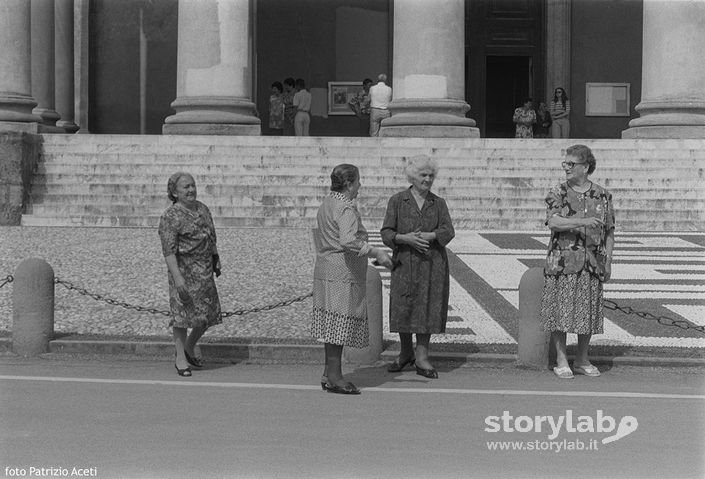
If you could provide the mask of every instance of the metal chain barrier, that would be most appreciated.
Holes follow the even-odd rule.
[[[129,303],[117,300],[98,294],[90,292],[84,288],[78,287],[71,283],[55,277],[54,283],[59,284],[70,290],[76,291],[79,294],[87,296],[97,301],[104,302],[111,305],[118,306],[126,309],[130,309],[141,312],[146,312],[154,314],[159,314],[167,316],[171,315],[170,311],[156,309],[133,305]]]
[[[691,329],[705,334],[705,325],[694,325],[685,320],[679,320],[663,316],[657,316],[648,312],[638,311],[628,306],[624,307],[611,300],[604,299],[604,307],[610,310],[619,311],[628,315],[634,315],[646,320],[654,320],[661,325],[677,327],[684,330]],[[141,312],[171,316],[170,311],[136,305],[121,301],[102,295],[90,292],[84,288],[78,287],[67,281],[55,278],[54,282],[78,293],[108,304]],[[311,297],[314,293],[310,292],[294,298],[267,305],[259,306],[248,309],[221,312],[223,318],[273,310],[281,307],[285,307]],[[7,275],[0,283],[0,289],[14,280],[13,275]]]
[[[619,311],[628,315],[633,314],[643,319],[654,320],[662,325],[669,326],[674,326],[684,330],[692,329],[705,334],[705,326],[701,325],[693,325],[687,321],[683,320],[678,320],[664,316],[657,316],[647,312],[638,311],[628,306],[626,307],[620,306],[615,302],[604,298],[604,307],[611,310]]]
[[[1,288],[7,284],[12,282],[14,279],[15,278],[11,275],[9,275],[2,281],[4,282],[0,283],[0,288]]]
[[[54,282],[61,285],[82,295],[88,296],[97,301],[100,301],[112,305],[141,312],[145,312],[167,316],[172,316],[170,311],[134,305],[98,294],[90,292],[84,288],[78,287],[67,281],[55,278]],[[289,306],[294,303],[302,301],[313,295],[313,292],[290,299],[278,302],[273,304],[255,307],[249,309],[221,312],[221,316],[224,318],[272,310],[281,307]]]

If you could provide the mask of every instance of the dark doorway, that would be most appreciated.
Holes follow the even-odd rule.
[[[485,136],[489,138],[503,138],[514,137],[515,127],[512,118],[514,110],[523,104],[523,99],[529,96],[533,89],[531,72],[532,68],[531,57],[525,56],[486,56],[486,129]]]

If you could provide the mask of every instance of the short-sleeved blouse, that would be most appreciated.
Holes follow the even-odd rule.
[[[319,279],[358,283],[366,283],[367,261],[367,255],[371,248],[367,242],[368,234],[362,223],[360,215],[353,202],[340,193],[332,192],[323,201],[317,216],[319,232],[320,246],[318,251],[314,268],[314,279]]]
[[[609,232],[615,228],[615,216],[611,194],[599,185],[591,183],[590,189],[583,193],[579,193],[569,187],[567,183],[563,183],[551,189],[545,199],[547,210],[546,225],[552,216],[557,215],[566,218],[576,217],[581,218],[593,217],[601,219],[605,226],[593,227],[582,227],[560,232],[552,231],[544,273],[551,275],[574,274],[584,269],[603,280],[605,276],[606,254],[606,241]]]

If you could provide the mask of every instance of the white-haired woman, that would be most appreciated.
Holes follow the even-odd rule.
[[[392,272],[390,298],[390,332],[399,332],[401,345],[399,357],[387,368],[391,372],[399,372],[407,365],[415,366],[417,374],[430,378],[437,378],[438,374],[429,361],[429,346],[431,335],[445,332],[447,318],[449,294],[449,265],[445,247],[453,238],[455,234],[448,208],[445,201],[430,191],[438,171],[438,165],[426,155],[412,157],[406,168],[406,175],[412,186],[390,198],[381,232],[384,244],[392,248],[395,267]],[[412,334],[416,334],[416,350],[413,346]]]
[[[197,342],[210,326],[222,323],[220,301],[213,276],[220,274],[220,261],[216,244],[216,235],[211,214],[207,206],[196,199],[197,195],[196,185],[193,177],[189,173],[177,172],[169,178],[167,186],[168,197],[173,203],[161,216],[158,231],[168,271],[170,306],[172,317],[170,324],[173,328],[176,352],[175,365],[179,376],[192,376],[191,366],[200,368],[203,364],[194,351]],[[192,328],[191,334],[187,335],[187,328]]]

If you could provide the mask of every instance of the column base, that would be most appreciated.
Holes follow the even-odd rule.
[[[660,126],[647,126],[630,128],[623,131],[621,137],[624,139],[638,139],[642,138],[647,139],[705,139],[705,126],[699,126],[695,125],[691,126],[685,125],[680,126],[666,125]]]
[[[32,110],[37,104],[32,97],[22,95],[4,94],[0,96],[0,122],[22,122],[31,123],[40,122],[43,120],[37,115],[33,114]]]
[[[622,138],[629,139],[639,138],[668,139],[693,138],[705,138],[705,102],[700,99],[679,99],[675,100],[644,100],[635,109],[641,116],[630,121],[628,129],[622,132]]]
[[[61,117],[58,112],[52,109],[46,108],[34,108],[32,112],[35,115],[39,116],[41,119],[41,123],[48,126],[55,127],[57,122]]]
[[[232,124],[214,123],[183,123],[177,124],[173,123],[163,125],[162,132],[165,135],[212,135],[235,136],[261,136],[261,125],[255,125]]]
[[[405,99],[393,101],[389,107],[392,113],[391,117],[382,121],[379,136],[390,137],[460,137],[465,138],[480,137],[479,129],[475,127],[475,121],[465,117],[465,113],[471,108],[465,101],[449,99]]]
[[[62,129],[67,133],[71,133],[69,134],[75,133],[79,130],[79,126],[74,123],[73,121],[67,121],[61,120],[56,123],[57,127]]]
[[[163,134],[192,135],[240,135],[257,136],[261,135],[261,121],[256,115],[255,105],[249,99],[232,97],[182,97],[175,100],[171,106],[176,110],[176,114],[166,118],[165,123],[162,130]]]

